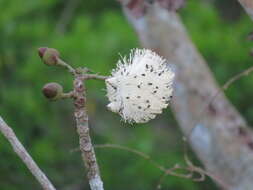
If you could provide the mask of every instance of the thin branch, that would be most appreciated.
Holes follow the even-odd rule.
[[[18,139],[13,131],[4,121],[0,115],[0,131],[5,137],[9,142],[11,144],[14,151],[20,158],[34,176],[41,185],[42,186],[44,190],[55,190],[55,188],[46,176],[37,165],[21,143]]]
[[[75,92],[71,91],[67,93],[62,93],[59,98],[60,99],[64,99],[73,98],[74,94],[74,93]]]
[[[228,80],[227,81],[217,92],[210,100],[207,105],[208,106],[213,103],[217,96],[221,93],[228,89],[231,85],[242,78],[242,77],[247,76],[252,72],[253,72],[253,66],[251,67],[250,67],[247,69],[235,75]]]
[[[200,117],[199,118],[194,124],[192,129],[188,135],[187,134],[185,139],[184,137],[184,147],[185,145],[184,151],[184,158],[187,163],[192,165],[188,158],[187,153],[186,147],[187,145],[185,144],[187,139],[189,139],[190,136],[192,132],[200,121],[203,119],[208,110],[208,108],[215,100],[218,96],[219,95],[225,91],[233,84],[237,81],[241,79],[243,77],[247,76],[253,72],[253,66],[231,77],[215,94],[215,95],[211,97],[211,98],[204,107]],[[227,184],[225,184],[225,182],[221,180],[217,177],[206,171],[198,167],[196,167],[194,166],[196,170],[197,171],[210,177],[214,180],[221,184],[227,189],[229,189],[229,185]]]
[[[92,79],[105,80],[109,77],[107,76],[103,76],[96,74],[86,74],[84,75],[85,79]]]
[[[79,135],[79,140],[80,148],[82,155],[83,161],[88,171],[87,175],[89,182],[91,190],[103,190],[103,183],[100,176],[99,167],[97,163],[94,149],[91,140],[89,133],[88,116],[85,103],[86,103],[86,95],[85,86],[83,82],[83,75],[81,74],[76,73],[74,83],[74,97],[75,113],[74,113],[76,121],[77,129],[77,131]]]
[[[72,74],[74,75],[76,72],[74,68],[67,63],[62,60],[60,59],[61,58],[57,59],[57,65],[60,66],[64,67],[66,69]]]
[[[228,187],[228,185],[226,184],[216,176],[205,170],[201,168],[194,165],[189,159],[186,153],[186,144],[184,147],[185,152],[184,157],[185,162],[187,166],[183,167],[177,164],[173,167],[171,168],[167,168],[161,165],[155,161],[147,154],[135,149],[120,145],[114,144],[102,144],[98,145],[94,145],[95,148],[111,148],[118,149],[126,151],[133,153],[138,156],[143,158],[144,159],[149,161],[157,168],[163,172],[163,174],[160,179],[158,185],[157,184],[156,189],[161,189],[161,184],[165,177],[169,175],[189,179],[191,179],[196,182],[200,182],[205,180],[205,176],[209,176],[209,177],[223,185],[224,187]],[[190,172],[185,174],[175,172],[179,170],[184,170]],[[194,173],[199,175],[199,177],[194,177]],[[79,149],[75,149],[72,151],[76,151]]]
[[[114,144],[102,144],[98,145],[94,145],[95,148],[109,148],[118,149],[130,152],[135,154],[136,155],[141,157],[146,160],[150,161],[150,163],[154,165],[154,166],[160,170],[166,174],[164,175],[170,175],[178,177],[187,178],[187,179],[192,178],[192,175],[188,173],[188,174],[177,173],[174,171],[179,170],[184,170],[192,172],[196,172],[196,170],[194,170],[198,167],[182,167],[177,164],[173,167],[168,169],[169,168],[167,168],[155,161],[147,154],[142,152],[135,149],[120,145]],[[196,181],[195,179],[192,180]]]
[[[253,73],[253,66],[243,71],[229,79],[222,87],[222,90],[225,90],[231,85],[238,80],[245,76],[248,76],[252,71]]]
[[[135,149],[130,148],[125,146],[114,144],[100,144],[98,145],[94,145],[95,148],[110,148],[119,149],[134,153],[135,154],[147,160],[150,160],[151,159],[150,156],[145,153],[139,151]]]
[[[247,76],[253,72],[253,66],[252,66],[247,69],[231,77],[210,99],[204,107],[199,118],[194,124],[192,129],[188,135],[185,136],[187,137],[188,139],[192,132],[200,121],[204,118],[204,116],[207,112],[208,111],[208,107],[213,103],[218,96],[219,95],[225,91],[234,83],[239,80],[243,77]]]
[[[203,181],[205,180],[205,176],[208,176],[215,181],[219,183],[217,184],[221,184],[224,189],[227,190],[231,188],[230,185],[225,182],[215,175],[205,170],[200,167],[195,166],[190,160],[187,153],[188,151],[188,147],[186,143],[187,141],[187,140],[184,136],[183,140],[184,144],[183,143],[184,151],[184,159],[186,163],[189,167],[194,169],[196,173],[198,173],[200,175],[199,178],[195,178],[195,181]]]

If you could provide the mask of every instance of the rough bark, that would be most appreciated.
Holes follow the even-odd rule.
[[[249,15],[251,18],[252,20],[253,18],[253,0],[238,0]]]
[[[169,60],[169,61],[175,68],[177,76],[173,101],[172,106],[175,116],[185,136],[189,137],[190,144],[208,171],[217,177],[222,183],[216,182],[225,189],[234,190],[252,190],[253,184],[253,136],[251,130],[246,127],[246,122],[221,92],[212,103],[207,108],[207,103],[220,90],[209,69],[206,63],[202,57],[198,52],[189,38],[185,29],[176,13],[168,11],[160,7],[156,2],[146,8],[144,16],[137,18],[132,15],[128,8],[124,7],[125,14],[136,31],[143,46],[154,50]],[[208,109],[203,112],[204,107]]]
[[[88,116],[86,108],[86,95],[85,86],[83,82],[83,75],[77,73],[75,77],[74,84],[74,97],[75,113],[74,113],[76,121],[77,129],[77,131],[79,135],[79,140],[80,148],[85,166],[88,170],[87,175],[89,182],[91,190],[103,190],[103,183],[100,176],[99,167],[97,163],[94,149],[91,140],[89,133]]]

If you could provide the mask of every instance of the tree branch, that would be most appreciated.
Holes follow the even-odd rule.
[[[95,154],[94,150],[89,133],[88,117],[86,108],[85,103],[86,105],[86,95],[85,86],[83,82],[83,75],[81,74],[76,73],[74,81],[74,97],[75,113],[74,113],[76,120],[77,127],[77,131],[79,135],[80,150],[81,150],[83,160],[86,167],[88,171],[87,175],[89,182],[91,190],[103,190],[103,183],[100,176],[99,168],[97,163]]]
[[[74,115],[76,120],[76,125],[79,138],[80,149],[82,154],[82,157],[84,164],[88,171],[87,175],[89,182],[91,190],[103,190],[103,183],[100,176],[99,168],[97,163],[95,154],[94,150],[89,133],[88,116],[86,108],[86,91],[84,83],[86,79],[96,79],[105,80],[106,77],[93,74],[87,74],[90,70],[87,68],[74,68],[60,58],[58,50],[51,48],[46,47],[42,47],[38,49],[39,55],[42,60],[44,64],[51,66],[59,66],[66,69],[72,74],[74,78],[73,83],[73,90],[67,93],[63,93],[63,87],[57,83],[49,83],[44,86],[42,91],[45,97],[51,100],[56,100],[61,99],[70,98],[74,99],[74,103],[75,109]]]
[[[103,76],[95,74],[85,74],[85,79],[92,79],[105,80],[109,77],[107,76]]]
[[[252,20],[253,18],[253,1],[251,0],[238,0],[239,2],[243,7],[249,15],[251,18]]]
[[[150,163],[161,171],[163,172],[163,174],[159,181],[158,186],[157,184],[157,189],[160,189],[161,187],[162,182],[166,176],[170,175],[193,180],[194,181],[199,182],[205,180],[205,176],[208,176],[214,180],[219,181],[225,187],[229,186],[226,184],[214,175],[206,171],[199,167],[194,166],[185,153],[184,158],[186,165],[187,166],[181,166],[177,164],[176,164],[171,168],[167,168],[154,160],[147,154],[138,150],[124,146],[116,144],[100,144],[93,147],[98,148],[110,148],[122,150],[130,152],[146,160],[150,161]],[[194,173],[200,176],[194,177]],[[187,172],[189,173],[182,173],[182,171]],[[74,150],[78,150],[80,149],[76,149]]]
[[[204,118],[202,114],[203,108],[210,99],[220,90],[209,69],[206,63],[194,46],[188,36],[185,29],[176,13],[170,12],[160,7],[156,2],[147,7],[143,17],[136,18],[131,13],[126,6],[124,8],[125,14],[136,31],[143,46],[154,50],[164,57],[175,67],[177,76],[172,107],[176,118],[184,134],[189,136],[189,141],[193,149],[204,164],[208,172],[212,173],[220,179],[215,181],[224,188],[232,190],[248,190],[252,189],[253,183],[253,135],[251,130],[245,126],[247,126],[245,121],[233,106],[226,98],[223,93],[219,93],[214,102],[209,105]],[[201,116],[203,119],[194,126]],[[228,187],[223,186],[227,183]]]
[[[55,188],[46,176],[37,165],[29,154],[21,143],[18,139],[13,131],[4,121],[0,115],[0,130],[1,132],[9,142],[11,144],[14,151],[17,154],[27,167],[37,180],[40,183],[44,190],[55,190]]]

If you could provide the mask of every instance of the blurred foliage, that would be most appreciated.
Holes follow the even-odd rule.
[[[75,130],[73,116],[73,107],[70,101],[49,102],[41,95],[41,88],[45,83],[55,81],[61,83],[67,91],[71,89],[71,78],[68,73],[58,68],[50,68],[42,64],[37,55],[37,48],[41,46],[49,46],[59,49],[63,58],[74,66],[85,66],[103,74],[108,74],[115,65],[120,53],[124,55],[132,48],[139,46],[137,37],[123,16],[119,6],[115,1],[98,0],[90,1],[77,1],[78,5],[71,15],[68,23],[62,21],[63,12],[70,1],[51,0],[27,1],[13,0],[0,0],[1,13],[0,22],[0,114],[13,129],[43,170],[59,189],[68,190],[89,189],[85,176],[85,172],[79,152],[70,152],[78,146],[78,140]],[[229,3],[227,9],[222,11],[211,4],[198,0],[189,0],[186,7],[180,12],[192,38],[203,55],[207,60],[219,83],[223,84],[233,75],[249,67],[252,60],[248,55],[251,43],[246,41],[246,37],[253,27],[251,21],[243,14],[235,19],[224,19],[222,12],[229,11]],[[155,160],[165,166],[170,167],[177,163],[183,164],[183,156],[182,135],[172,115],[169,110],[150,123],[133,127],[123,124],[118,116],[106,110],[105,106],[107,102],[102,81],[88,82],[88,103],[90,119],[91,133],[94,144],[109,143],[120,144],[135,148],[148,154]],[[158,183],[162,173],[147,161],[131,153],[112,149],[97,149],[96,151],[101,169],[101,173],[105,183],[105,189],[138,190],[154,190]],[[40,187],[26,168],[13,152],[7,141],[0,134],[0,190],[40,189]],[[248,101],[251,95],[252,75],[235,83],[226,93],[239,110],[248,120],[251,125],[253,121],[253,111]],[[208,178],[205,182],[196,183],[186,179],[168,176],[164,181],[161,189],[196,190],[200,189],[213,190],[217,188]],[[59,30],[59,23],[64,23],[64,33]],[[200,163],[191,155],[196,164]]]

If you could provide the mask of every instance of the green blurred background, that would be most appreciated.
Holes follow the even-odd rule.
[[[107,76],[111,69],[115,67],[119,54],[128,54],[131,48],[139,47],[138,40],[133,30],[122,14],[119,4],[113,0],[94,0],[90,1],[72,0],[0,0],[0,114],[14,130],[39,165],[54,183],[59,190],[70,190],[89,189],[80,153],[70,151],[78,147],[78,139],[75,129],[72,104],[70,100],[54,102],[49,102],[41,95],[41,88],[45,83],[55,81],[63,85],[66,91],[70,90],[72,85],[71,76],[63,70],[46,66],[42,64],[37,54],[37,47],[46,46],[57,48],[61,52],[63,59],[75,66],[84,66]],[[219,84],[224,84],[231,76],[251,66],[252,59],[249,55],[251,43],[246,40],[247,35],[252,29],[252,23],[235,0],[188,0],[187,5],[179,12],[194,42],[207,60]],[[94,144],[110,143],[123,145],[137,149],[150,155],[153,159],[166,167],[170,167],[177,163],[184,164],[182,134],[170,110],[166,110],[163,114],[147,124],[130,126],[121,122],[120,117],[106,110],[107,100],[105,96],[104,85],[102,81],[90,81],[88,85],[88,104],[90,119],[91,133]],[[95,149],[106,189],[115,190],[155,190],[162,173],[149,162],[131,153],[113,149]],[[20,160],[13,152],[7,141],[0,134],[0,190],[13,190],[40,189],[39,185]],[[251,125],[253,122],[253,110],[248,101],[252,95],[253,75],[239,80],[225,93]],[[162,184],[161,190],[213,190],[218,189],[210,179],[198,183],[176,177],[168,176]],[[190,157],[196,164],[200,165],[193,153],[189,153]]]

